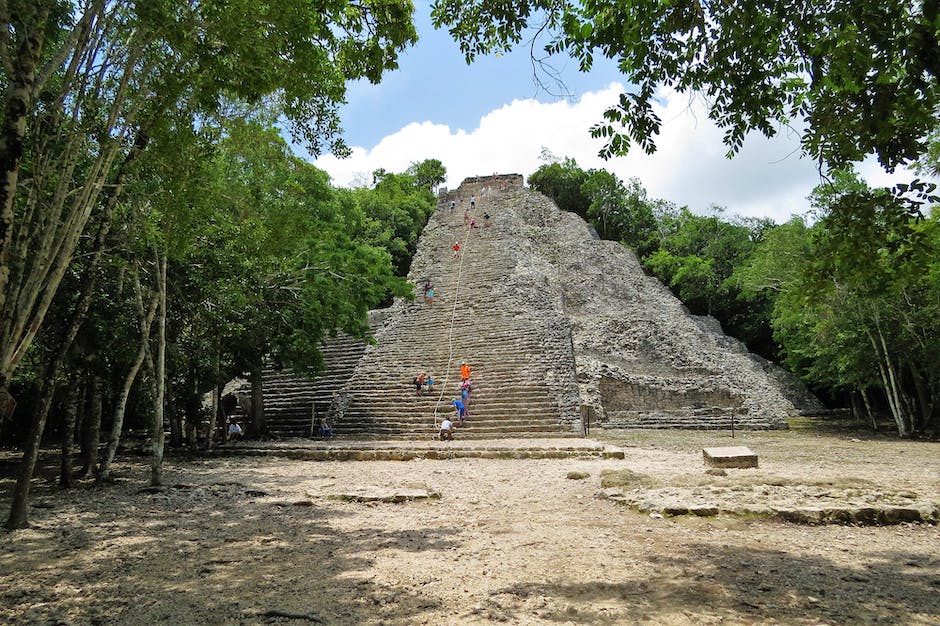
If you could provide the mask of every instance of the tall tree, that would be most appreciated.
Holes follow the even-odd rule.
[[[447,27],[469,62],[478,55],[508,50],[533,31],[547,35],[545,54],[565,54],[578,62],[582,71],[589,71],[597,55],[615,60],[631,86],[606,112],[591,134],[608,139],[602,155],[624,154],[632,141],[652,153],[661,124],[653,105],[660,88],[703,95],[711,119],[724,129],[729,155],[738,151],[750,130],[773,136],[781,127],[800,127],[805,154],[838,167],[874,153],[887,170],[916,158],[922,152],[926,135],[939,124],[936,113],[940,100],[940,13],[938,0],[835,0],[827,2],[788,0],[748,0],[741,2],[634,0],[603,2],[592,0],[435,0],[432,13],[435,27]]]
[[[371,189],[364,188],[353,190],[352,196],[367,219],[360,224],[365,230],[354,233],[358,238],[383,248],[391,254],[396,273],[402,277],[407,275],[412,258],[416,250],[418,238],[435,207],[435,198],[429,187],[427,178],[417,176],[412,173],[392,173],[379,169],[372,174],[376,185]],[[447,174],[435,166],[425,167],[434,161],[424,161],[422,167],[426,174],[434,172],[433,176],[442,178]]]
[[[221,3],[177,0],[161,3],[128,3],[121,0],[3,2],[0,6],[0,62],[4,68],[3,140],[0,144],[0,164],[4,170],[0,200],[0,386],[4,388],[38,334],[86,228],[96,215],[107,223],[105,189],[115,198],[124,191],[120,179],[141,138],[159,134],[168,121],[182,118],[197,128],[227,107],[246,110],[263,105],[286,119],[291,132],[316,154],[326,141],[335,152],[343,152],[337,110],[344,97],[346,80],[364,78],[377,82],[386,70],[396,67],[399,52],[416,39],[410,1],[392,0],[377,5],[342,2],[313,6],[303,0],[287,0],[272,5],[241,0]],[[26,525],[25,503],[36,455],[27,450],[8,527]],[[37,419],[30,440],[37,445],[45,423]]]
[[[527,182],[535,190],[551,198],[560,209],[573,212],[585,219],[589,219],[588,213],[592,200],[583,192],[582,187],[588,178],[588,173],[577,165],[573,158],[565,158],[562,162],[556,161],[544,164],[528,177]]]
[[[858,392],[867,401],[870,390],[876,392],[890,413],[901,437],[937,427],[938,360],[937,323],[940,294],[937,290],[938,252],[940,248],[940,225],[935,214],[925,220],[911,216],[912,209],[903,197],[883,190],[869,190],[853,173],[843,173],[812,195],[821,219],[810,228],[797,219],[769,232],[750,262],[736,275],[746,290],[773,291],[773,329],[789,364],[810,383],[832,389]]]
[[[647,192],[637,178],[631,178],[626,186],[614,175],[604,170],[592,170],[588,171],[588,179],[582,184],[581,191],[592,201],[588,210],[588,215],[601,237],[619,241],[633,248],[640,257],[647,257],[657,246],[655,235],[657,229],[654,211],[661,202],[649,198]]]
[[[0,57],[7,75],[3,123],[7,133],[0,148],[0,160],[6,172],[0,196],[3,215],[0,247],[0,386],[4,385],[34,339],[89,219],[99,209],[102,191],[111,187],[116,168],[127,158],[136,134],[153,132],[169,116],[184,110],[193,121],[219,110],[225,101],[276,103],[293,133],[317,153],[325,140],[336,151],[343,151],[337,112],[347,80],[361,78],[378,81],[385,70],[396,67],[398,53],[416,37],[411,18],[411,2],[393,0],[378,6],[342,2],[313,7],[301,0],[290,0],[269,5],[246,1],[198,3],[177,0],[165,3],[131,3],[103,0],[78,3],[46,0],[4,4],[0,16]],[[19,176],[23,162],[29,164],[29,185],[23,185]]]
[[[433,191],[446,180],[446,169],[440,160],[436,159],[428,159],[421,162],[412,163],[406,171],[406,173],[414,177],[417,183]]]

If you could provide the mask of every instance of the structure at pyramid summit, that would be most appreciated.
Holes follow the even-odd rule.
[[[362,437],[420,439],[436,436],[441,421],[456,414],[451,402],[460,397],[461,367],[465,362],[472,371],[468,418],[458,430],[459,438],[540,437],[581,435],[587,423],[608,428],[651,427],[698,428],[748,428],[786,428],[785,417],[823,409],[819,402],[780,368],[747,352],[742,343],[723,334],[715,319],[692,316],[662,283],[644,273],[632,251],[613,241],[601,241],[581,217],[559,210],[549,198],[524,188],[521,175],[468,178],[457,190],[444,194],[421,236],[409,276],[416,289],[414,301],[396,300],[375,332],[376,344],[368,346],[334,397],[330,410],[336,434]],[[417,393],[415,377],[426,372],[436,384]],[[433,304],[423,296],[426,282],[433,286]]]

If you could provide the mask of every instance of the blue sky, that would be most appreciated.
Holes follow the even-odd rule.
[[[445,30],[435,30],[430,23],[430,5],[419,1],[415,13],[419,42],[401,56],[399,69],[386,75],[378,86],[365,81],[351,83],[348,88],[347,104],[342,111],[342,120],[348,145],[371,146],[410,123],[429,121],[448,125],[453,129],[474,130],[485,114],[513,100],[535,99],[540,102],[553,102],[559,99],[561,89],[554,89],[555,94],[547,93],[535,84],[528,46],[520,46],[506,55],[479,57],[470,66],[466,63],[458,45]],[[612,81],[622,80],[615,63],[601,58],[592,72],[585,74],[578,71],[577,65],[566,58],[559,57],[555,65],[569,91],[575,95],[604,87]]]
[[[469,67],[449,33],[431,28],[428,3],[419,2],[415,14],[420,41],[400,57],[400,69],[388,73],[378,86],[363,82],[350,84],[341,117],[352,156],[346,160],[323,154],[312,162],[329,173],[335,186],[357,186],[371,183],[371,172],[378,168],[402,172],[412,163],[431,158],[440,159],[448,170],[447,186],[453,188],[468,176],[496,173],[517,173],[527,176],[545,162],[539,159],[544,149],[559,157],[573,157],[582,168],[604,168],[625,180],[636,176],[651,195],[705,213],[718,206],[735,215],[769,217],[780,223],[809,209],[806,198],[820,180],[816,164],[800,156],[798,135],[783,127],[773,139],[751,135],[736,158],[726,159],[721,130],[708,121],[705,104],[697,97],[666,90],[659,91],[657,113],[664,122],[653,157],[635,148],[627,155],[605,161],[596,156],[603,143],[590,137],[589,129],[627,86],[613,62],[599,58],[590,74],[579,73],[576,63],[561,57],[554,62],[571,97],[537,88],[527,45],[521,45],[507,55],[480,57]],[[904,170],[889,177],[870,159],[858,169],[872,185],[888,185],[914,177]]]

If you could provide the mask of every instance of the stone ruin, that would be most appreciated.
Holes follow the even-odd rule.
[[[633,252],[616,242],[599,240],[593,228],[577,215],[559,210],[549,198],[524,188],[521,174],[470,177],[456,190],[443,193],[419,241],[408,279],[417,286],[431,278],[438,292],[433,308],[424,304],[419,286],[414,301],[396,300],[375,330],[376,345],[358,348],[353,367],[334,379],[330,405],[316,410],[333,418],[335,433],[352,437],[424,438],[432,431],[441,411],[439,402],[416,397],[409,384],[416,371],[428,368],[450,388],[446,375],[459,365],[459,357],[470,357],[483,392],[474,402],[474,418],[462,437],[494,438],[583,434],[591,425],[605,428],[786,429],[786,417],[823,411],[822,405],[797,381],[780,368],[746,350],[742,343],[724,334],[716,319],[691,315],[666,286],[645,273]],[[492,217],[485,229],[469,230],[461,217],[474,194],[478,219],[485,209]],[[450,249],[456,237],[465,243],[462,264],[456,262]],[[444,329],[457,327],[460,335],[446,339]],[[459,210],[449,211],[450,201],[458,202]]]
[[[542,283],[541,291],[555,301],[570,325],[582,417],[607,428],[650,427],[704,428],[729,428],[732,419],[745,428],[787,428],[785,417],[824,410],[818,400],[784,370],[749,352],[741,342],[724,334],[715,318],[693,316],[659,279],[646,275],[633,251],[616,242],[599,240],[592,228],[576,214],[561,211],[544,196],[518,188],[501,201],[518,225],[513,246]]]

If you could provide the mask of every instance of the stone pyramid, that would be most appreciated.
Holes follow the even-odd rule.
[[[606,427],[728,428],[732,420],[741,428],[786,428],[785,417],[822,408],[816,399],[774,365],[748,353],[741,343],[723,334],[716,320],[692,316],[664,285],[644,273],[633,252],[614,242],[599,240],[588,224],[576,215],[559,210],[548,198],[523,188],[521,175],[469,178],[455,191],[443,195],[420,239],[409,277],[416,286],[415,301],[395,301],[376,333],[376,344],[368,347],[330,407],[338,434],[408,439],[432,437],[457,394],[461,361],[472,366],[471,418],[460,434],[464,437],[568,436],[582,433],[587,422]],[[415,374],[429,371],[438,383],[432,393],[417,395],[411,383]],[[433,306],[425,303],[420,286],[428,279],[436,286]],[[457,240],[463,248],[455,258],[451,245]]]

